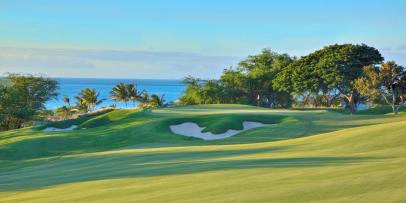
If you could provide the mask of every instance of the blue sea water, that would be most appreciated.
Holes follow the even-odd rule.
[[[138,91],[146,90],[149,95],[156,94],[160,96],[164,95],[166,102],[174,101],[181,97],[183,90],[184,92],[185,87],[180,80],[170,80],[148,79],[102,79],[80,78],[59,78],[55,79],[59,82],[59,95],[57,99],[49,101],[45,105],[47,109],[54,109],[58,107],[64,106],[63,98],[67,96],[69,97],[72,105],[73,105],[75,101],[74,97],[77,96],[80,91],[85,88],[95,88],[100,94],[100,98],[107,99],[102,103],[97,108],[114,104],[121,108],[125,107],[124,103],[119,103],[114,101],[110,99],[110,92],[114,86],[121,82],[126,83],[124,84],[132,83],[136,84]],[[128,107],[132,107],[133,104],[130,102]]]

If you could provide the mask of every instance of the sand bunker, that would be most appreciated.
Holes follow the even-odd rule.
[[[61,129],[61,128],[52,127],[48,127],[41,131],[46,132],[56,132],[65,131],[69,131],[77,128],[77,125],[73,125],[70,127]]]
[[[214,134],[210,132],[203,132],[201,131],[205,128],[199,126],[195,123],[191,122],[187,122],[177,125],[171,125],[170,128],[173,133],[180,135],[192,137],[200,138],[204,140],[211,140],[222,139],[230,137],[247,130],[251,129],[266,126],[270,124],[259,123],[261,122],[244,121],[243,124],[243,130],[236,130],[230,129],[226,132],[221,134]]]

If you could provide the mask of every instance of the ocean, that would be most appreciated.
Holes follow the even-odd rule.
[[[137,90],[139,91],[146,90],[149,95],[156,94],[160,96],[164,95],[166,102],[174,101],[181,97],[183,90],[184,92],[185,86],[181,82],[181,80],[172,80],[150,79],[102,79],[80,78],[59,78],[55,79],[59,82],[59,94],[58,98],[47,102],[45,106],[48,109],[54,109],[58,107],[64,106],[63,98],[66,96],[70,97],[71,105],[73,105],[75,101],[74,97],[78,95],[81,90],[85,88],[95,88],[100,94],[100,99],[107,99],[95,109],[105,106],[109,106],[115,104],[122,109],[125,105],[121,102],[117,102],[110,99],[110,92],[114,86],[121,82],[126,84],[133,83],[137,85]],[[128,102],[129,107],[133,106],[132,102]]]

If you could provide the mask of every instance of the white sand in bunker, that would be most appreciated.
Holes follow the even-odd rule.
[[[77,125],[73,125],[67,128],[61,128],[63,129],[54,127],[48,127],[41,131],[46,132],[56,132],[65,131],[69,131],[77,128]]]
[[[222,139],[230,137],[250,129],[261,127],[271,125],[269,124],[265,124],[260,122],[244,121],[243,124],[243,129],[241,130],[236,130],[230,129],[224,133],[220,134],[214,134],[210,132],[202,132],[202,131],[205,127],[201,127],[195,123],[191,122],[186,122],[181,124],[175,125],[171,125],[170,128],[173,133],[180,135],[199,138],[205,140],[211,140]]]

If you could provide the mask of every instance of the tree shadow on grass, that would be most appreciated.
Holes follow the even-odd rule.
[[[355,164],[372,158],[366,157],[298,157],[276,158],[233,159],[233,156],[252,155],[271,152],[281,150],[285,150],[286,148],[275,147],[271,148],[267,148],[235,150],[200,151],[139,154],[133,154],[131,153],[125,154],[91,155],[72,158],[64,158],[52,161],[46,160],[37,165],[29,167],[25,167],[8,172],[0,173],[0,191],[4,192],[9,191],[28,190],[32,190],[61,184],[100,180],[125,178],[148,177],[171,175],[190,174],[202,172],[228,170],[232,170],[254,168],[281,168],[312,167],[333,166],[349,164]]]

